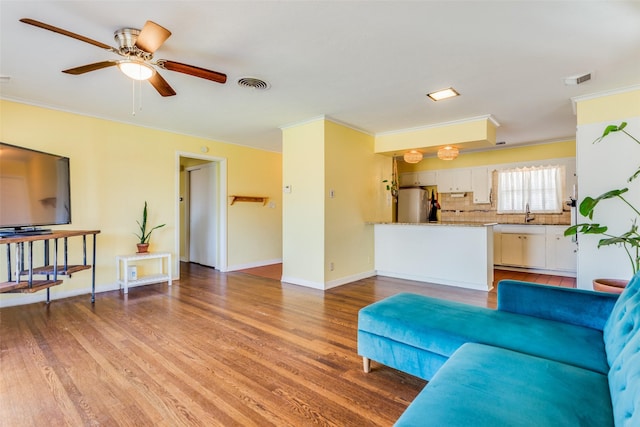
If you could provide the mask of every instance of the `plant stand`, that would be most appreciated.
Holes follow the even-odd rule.
[[[146,253],[139,253],[128,255],[121,255],[116,257],[116,273],[118,283],[121,289],[124,289],[124,294],[128,294],[128,290],[129,286],[145,285],[154,283],[167,282],[170,287],[172,285],[171,262],[171,254],[167,252],[148,252]],[[160,263],[160,272],[156,274],[139,277],[134,280],[130,280],[128,273],[130,262],[150,259],[158,259]]]

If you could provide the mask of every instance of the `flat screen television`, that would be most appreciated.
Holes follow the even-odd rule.
[[[43,226],[71,224],[70,175],[69,158],[16,146],[0,142],[0,235],[27,234],[36,234],[50,232],[50,230],[38,228]]]

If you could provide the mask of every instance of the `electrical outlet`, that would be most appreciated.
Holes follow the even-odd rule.
[[[334,271],[334,263],[332,262],[330,262],[330,271]]]

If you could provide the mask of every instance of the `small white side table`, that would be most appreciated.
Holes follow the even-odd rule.
[[[118,283],[121,289],[124,288],[124,294],[128,294],[128,290],[129,286],[143,285],[152,283],[167,282],[170,287],[172,285],[171,262],[171,253],[165,252],[149,252],[145,253],[139,253],[128,255],[120,255],[116,257],[117,268],[116,271]],[[128,273],[129,262],[150,259],[159,259],[160,263],[160,273],[156,274],[139,277],[135,280],[129,280]]]

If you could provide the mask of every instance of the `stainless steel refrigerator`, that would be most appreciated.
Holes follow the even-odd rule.
[[[403,188],[399,190],[398,199],[398,206],[397,221],[400,223],[415,223],[428,222],[429,204],[428,192],[426,190],[419,188]]]

